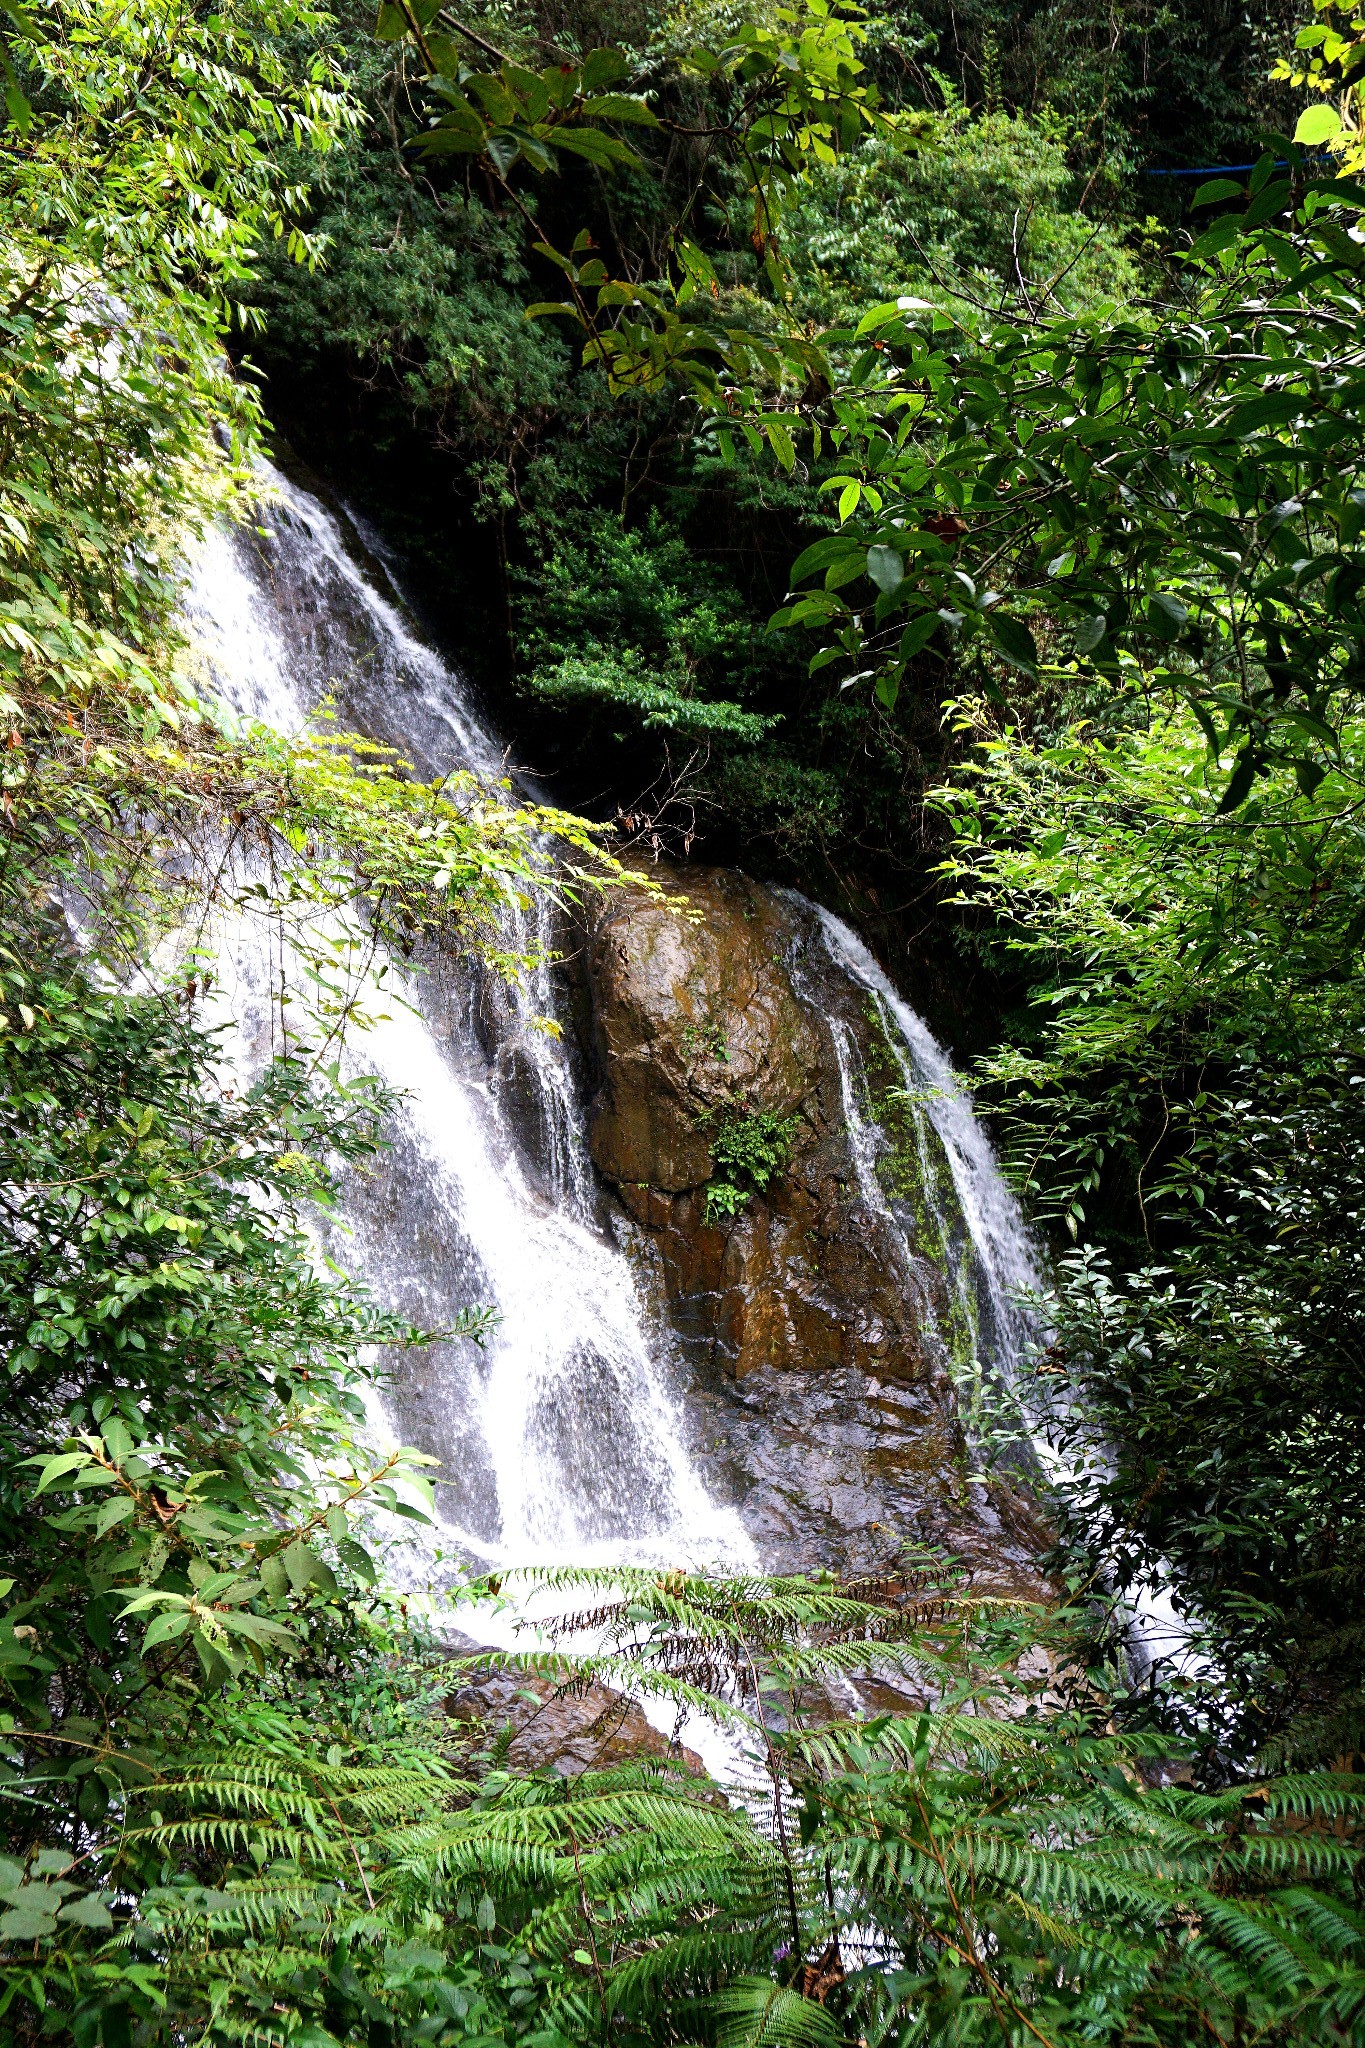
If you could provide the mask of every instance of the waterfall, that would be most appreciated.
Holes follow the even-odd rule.
[[[507,947],[538,962],[514,987],[446,962],[417,977],[387,961],[373,1025],[349,1047],[347,1073],[374,1072],[400,1095],[381,1172],[348,1176],[337,1224],[319,1224],[319,1250],[355,1271],[381,1302],[425,1327],[442,1328],[467,1304],[489,1305],[500,1318],[483,1351],[455,1337],[403,1358],[383,1386],[379,1430],[439,1460],[437,1545],[409,1561],[417,1578],[445,1553],[461,1564],[654,1563],[753,1568],[759,1560],[736,1510],[710,1493],[692,1453],[693,1425],[674,1344],[602,1206],[587,1149],[582,1087],[569,1037],[550,1030],[564,1005],[551,968],[552,906],[544,894],[508,914]],[[927,1326],[936,1322],[969,1426],[992,1376],[1012,1390],[1039,1328],[1040,1273],[1022,1216],[946,1055],[855,934],[830,912],[794,898],[845,998],[822,1006],[817,975],[804,997],[832,1034],[854,1172],[865,1208]],[[337,518],[279,473],[267,472],[269,499],[256,532],[210,533],[195,563],[183,610],[214,691],[239,717],[294,731],[328,698],[342,724],[396,750],[427,778],[464,768],[513,793],[504,752],[458,674],[416,636],[382,566],[354,552]],[[846,1006],[852,998],[880,1035],[901,1085],[892,1092],[913,1136],[917,1213],[883,1187],[877,1167],[888,1149]],[[223,935],[223,990],[249,1054],[268,1054],[280,1013],[271,995],[281,969],[238,933]],[[1184,1640],[1166,1588],[1138,1596],[1136,1623],[1148,1660]],[[1056,1471],[1044,1417],[1027,1425],[1039,1464]],[[505,1622],[489,1616],[486,1640],[506,1636]]]
[[[1022,1211],[1000,1170],[989,1140],[947,1058],[922,1018],[904,1001],[860,937],[824,906],[811,905],[831,960],[870,995],[902,1075],[915,1122],[921,1185],[946,1248],[945,1276],[966,1328],[973,1333],[972,1357],[952,1359],[968,1419],[993,1374],[1008,1397],[1019,1392],[1019,1367],[1044,1334],[1042,1317],[1043,1283]],[[1190,1678],[1207,1675],[1213,1667],[1191,1644],[1191,1628],[1178,1608],[1170,1569],[1162,1564],[1151,1580],[1128,1595],[1130,1658],[1138,1681],[1160,1661]],[[1019,1419],[1038,1464],[1048,1478],[1084,1488],[1086,1466],[1064,1468],[1050,1437],[1049,1416],[1019,1403]],[[856,1054],[848,1032],[834,1033],[846,1103],[857,1101]],[[930,1142],[931,1132],[941,1150],[968,1242],[952,1248],[954,1217],[943,1197],[943,1181]],[[866,1119],[848,1112],[860,1185],[869,1173]],[[1090,1466],[1102,1466],[1109,1454],[1094,1440],[1080,1454]]]
[[[565,1044],[541,1026],[558,1001],[548,965],[539,965],[519,988],[495,990],[459,969],[412,978],[388,963],[374,1024],[347,1049],[350,1072],[373,1072],[402,1095],[381,1174],[348,1178],[337,1229],[323,1229],[324,1249],[354,1270],[382,1302],[428,1327],[445,1327],[467,1303],[489,1305],[500,1317],[482,1352],[460,1338],[408,1356],[384,1390],[385,1425],[441,1460],[437,1488],[441,1546],[467,1561],[546,1564],[651,1562],[752,1565],[755,1553],[735,1513],[710,1497],[689,1456],[687,1420],[666,1332],[650,1314],[628,1258],[597,1219],[577,1080]],[[217,692],[239,716],[297,730],[329,694],[345,722],[397,748],[426,775],[470,768],[491,782],[504,779],[503,753],[475,710],[462,679],[414,636],[399,606],[353,558],[338,522],[309,494],[273,471],[258,533],[211,533],[196,560],[183,611]],[[222,968],[241,1024],[262,1034],[262,967],[239,942]],[[550,906],[510,914],[509,948],[548,950]]]
[[[944,1052],[918,1014],[904,1001],[861,939],[824,906],[813,905],[830,959],[871,997],[887,1043],[901,1071],[917,1137],[921,1184],[947,1254],[945,1278],[975,1340],[972,1370],[976,1377],[993,1368],[1012,1389],[1027,1348],[1036,1340],[1042,1283],[1022,1213],[999,1168],[988,1139]],[[941,1173],[930,1146],[930,1133],[936,1138],[951,1178],[952,1193],[968,1238],[966,1245],[954,1245],[956,1219],[945,1199]],[[849,1050],[840,1045],[841,1064]]]

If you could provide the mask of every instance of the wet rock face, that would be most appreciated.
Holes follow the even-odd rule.
[[[637,1702],[595,1680],[583,1688],[556,1683],[544,1676],[490,1665],[470,1673],[465,1683],[444,1702],[447,1714],[469,1732],[486,1740],[510,1733],[506,1762],[512,1769],[551,1770],[563,1778],[628,1762],[663,1762],[698,1776],[704,1774],[701,1760],[691,1749],[672,1744],[649,1723]]]
[[[783,1116],[803,1107],[818,1079],[816,1038],[792,986],[785,959],[791,942],[790,921],[775,897],[742,873],[707,870],[688,873],[685,896],[672,874],[662,874],[665,894],[659,900],[634,889],[619,892],[593,935],[589,963],[601,1088],[593,1108],[590,1147],[599,1170],[614,1183],[676,1195],[705,1184],[713,1171],[705,1121],[736,1101]]]
[[[884,1374],[918,1383],[933,1372],[923,1344],[924,1305],[906,1291],[904,1271],[859,1185],[845,1126],[839,1068],[830,1028],[800,984],[799,961],[814,939],[793,907],[746,876],[723,870],[688,869],[685,881],[665,873],[663,898],[620,891],[593,934],[587,956],[598,1086],[589,1130],[593,1162],[658,1248],[673,1316],[686,1335],[709,1343],[718,1362],[737,1380],[764,1366],[808,1368],[874,1362]],[[717,1169],[713,1153],[718,1119],[756,1114],[784,1119],[791,1135],[783,1168],[733,1216],[710,1213],[706,1191]],[[828,993],[847,1009],[847,990]]]
[[[690,1365],[701,1461],[738,1501],[771,1569],[874,1568],[908,1538],[947,1545],[995,1590],[1036,1592],[1043,1533],[1009,1490],[965,1483],[967,1459],[943,1331],[949,1322],[945,1277],[930,1258],[908,1254],[905,1216],[895,1215],[869,1158],[864,1109],[850,1092],[873,1059],[873,1024],[855,986],[833,967],[808,909],[735,872],[692,868],[662,875],[662,897],[621,890],[589,935],[584,956],[597,1087],[589,1130],[593,1161],[631,1219],[625,1229],[654,1275]],[[731,1216],[708,1207],[718,1120],[737,1113],[785,1119],[791,1140],[780,1169]]]

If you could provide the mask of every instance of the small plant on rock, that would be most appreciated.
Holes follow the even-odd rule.
[[[797,1117],[782,1117],[773,1112],[735,1104],[712,1111],[703,1119],[713,1160],[713,1177],[706,1190],[706,1221],[711,1222],[718,1215],[735,1216],[755,1194],[764,1192],[774,1175],[780,1173],[787,1164],[799,1125]]]

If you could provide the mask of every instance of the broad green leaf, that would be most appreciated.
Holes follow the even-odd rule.
[[[36,1941],[56,1932],[56,1916],[26,1907],[15,1907],[0,1915],[0,1939],[21,1943]]]
[[[175,1610],[156,1615],[149,1624],[143,1639],[143,1655],[159,1644],[182,1635],[193,1625],[193,1617],[186,1611]]]
[[[1150,622],[1157,631],[1167,636],[1173,636],[1182,630],[1188,619],[1188,609],[1184,602],[1173,593],[1165,590],[1156,590],[1151,593],[1148,605]]]
[[[94,1461],[89,1451],[61,1453],[51,1457],[31,1457],[24,1462],[40,1464],[42,1468],[35,1492],[41,1494],[62,1479],[90,1467]]]
[[[765,429],[768,440],[783,470],[791,474],[795,461],[795,453],[790,433],[785,423],[770,415],[765,419]]]
[[[899,657],[903,664],[927,646],[942,622],[937,612],[929,612],[912,621],[903,631],[899,645]]]
[[[105,1536],[111,1529],[132,1518],[136,1510],[136,1502],[131,1495],[121,1494],[100,1507],[94,1526],[94,1535],[98,1538]]]
[[[303,1592],[313,1581],[319,1569],[320,1561],[312,1550],[302,1541],[296,1539],[280,1555],[292,1589],[297,1594]]]
[[[1009,663],[1030,675],[1036,674],[1039,660],[1038,650],[1031,631],[1026,624],[1009,616],[996,608],[987,613],[989,633],[997,649]]]
[[[58,1918],[95,1931],[110,1931],[115,1923],[100,1893],[91,1892],[62,1906],[59,1911]]]
[[[895,592],[904,580],[905,568],[898,550],[888,545],[875,544],[866,551],[866,573],[879,590],[889,595]]]
[[[1271,393],[1235,407],[1226,421],[1226,431],[1240,438],[1268,426],[1288,424],[1301,416],[1310,404],[1306,397],[1291,393]]]
[[[1319,103],[1308,108],[1299,116],[1294,132],[1293,141],[1307,147],[1321,146],[1333,140],[1341,133],[1341,118],[1336,107],[1328,103]]]
[[[583,102],[581,113],[588,117],[620,121],[630,124],[658,127],[658,119],[646,100],[635,95],[616,93],[606,93],[590,97]]]
[[[1245,749],[1237,758],[1218,806],[1219,814],[1226,814],[1238,809],[1250,794],[1257,772],[1257,761],[1251,749]]]
[[[1245,197],[1245,188],[1233,180],[1225,178],[1215,178],[1200,185],[1196,190],[1192,203],[1195,209],[1227,199],[1239,199]]]

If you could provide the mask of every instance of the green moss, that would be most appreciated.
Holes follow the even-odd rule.
[[[882,1131],[886,1143],[876,1163],[877,1177],[888,1199],[906,1219],[915,1255],[945,1275],[947,1314],[938,1318],[939,1330],[958,1389],[967,1407],[974,1405],[978,1390],[981,1316],[975,1279],[970,1270],[969,1236],[945,1149],[927,1112],[931,1091],[909,1087],[904,1067],[890,1039],[887,1019],[876,997],[869,995],[865,1009],[870,1032],[863,1053],[864,1114]]]

